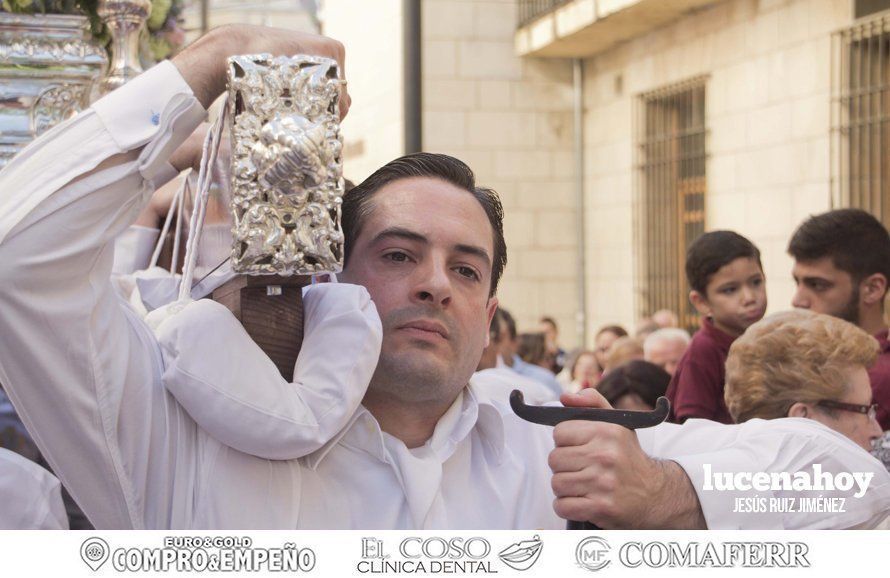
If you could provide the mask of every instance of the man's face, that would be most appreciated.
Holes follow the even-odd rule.
[[[547,342],[548,346],[556,348],[558,341],[558,332],[556,327],[552,324],[545,321],[540,323],[539,329],[544,335]]]
[[[488,339],[488,329],[498,301],[489,297],[493,256],[493,230],[482,207],[471,193],[438,179],[416,177],[397,180],[381,188],[370,198],[371,209],[353,246],[349,263],[341,276],[344,281],[367,287],[381,318],[384,332],[380,359],[370,386],[377,393],[385,392],[404,402],[447,402],[454,399],[476,368]]]
[[[645,360],[661,367],[672,376],[674,375],[676,368],[687,348],[687,343],[679,339],[661,339],[654,342],[648,352]]]
[[[755,258],[741,257],[734,260],[719,269],[708,282],[706,299],[692,299],[700,313],[712,316],[717,327],[730,335],[740,336],[749,326],[758,321],[764,316],[767,304],[765,281],[762,269]]]
[[[792,300],[792,305],[797,308],[807,309],[840,318],[855,324],[859,322],[859,291],[850,274],[837,268],[829,256],[818,260],[804,262],[796,261],[793,266],[792,273],[797,288]]]
[[[607,355],[612,345],[619,337],[618,335],[610,331],[604,331],[597,336],[595,340],[595,360],[601,369],[605,367]]]

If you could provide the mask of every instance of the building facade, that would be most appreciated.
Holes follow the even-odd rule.
[[[789,308],[794,287],[785,250],[790,234],[806,216],[840,206],[859,206],[890,222],[890,1],[874,0],[422,0],[422,149],[449,153],[468,161],[483,182],[499,190],[504,201],[510,261],[499,298],[517,316],[521,329],[534,328],[540,315],[553,315],[560,323],[566,344],[590,343],[597,327],[616,322],[631,327],[637,319],[665,306],[685,315],[686,324],[696,323],[687,307],[683,257],[687,245],[705,230],[732,229],[750,238],[762,251],[771,312]],[[380,147],[390,153],[397,147],[370,130],[352,131],[344,124],[347,139],[362,139],[364,155]],[[358,67],[349,35],[334,32],[334,22],[322,23],[346,43],[350,66]],[[356,111],[386,104],[356,93]],[[360,156],[347,159],[347,167],[378,167],[387,157],[362,166]],[[350,4],[353,19],[359,3],[329,0],[325,5]],[[390,1],[396,12],[405,2]]]

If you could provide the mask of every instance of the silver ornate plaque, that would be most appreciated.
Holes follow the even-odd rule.
[[[273,57],[269,55],[241,55],[228,60],[228,109],[232,140],[231,175],[232,210],[234,219],[232,264],[234,272],[250,274],[304,275],[342,270],[343,236],[340,224],[340,212],[343,189],[339,103],[340,85],[338,65],[334,60],[313,56]]]

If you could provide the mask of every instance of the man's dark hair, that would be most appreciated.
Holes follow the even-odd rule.
[[[762,270],[760,251],[753,243],[746,238],[732,231],[721,230],[706,233],[697,238],[690,246],[687,252],[685,269],[688,282],[692,289],[705,296],[707,285],[713,275],[721,268],[739,258],[749,258],[754,259]]]
[[[474,173],[465,163],[449,155],[429,153],[414,153],[391,161],[376,171],[361,183],[344,194],[342,206],[342,225],[344,236],[344,266],[348,263],[353,246],[360,234],[365,220],[373,208],[371,200],[375,192],[389,183],[405,178],[426,177],[440,179],[466,191],[474,196],[484,210],[493,229],[493,248],[490,296],[495,295],[498,283],[507,262],[507,253],[503,230],[503,209],[500,199],[493,189],[476,186]]]
[[[867,277],[876,273],[882,273],[890,283],[890,234],[880,221],[870,214],[860,209],[839,209],[812,216],[799,226],[793,235],[788,246],[788,252],[796,261],[805,262],[817,260],[830,257],[835,267],[850,274],[853,280],[857,284]]]
[[[628,332],[620,325],[606,325],[598,330],[595,337],[597,338],[604,333],[612,333],[619,338],[628,336]]]
[[[541,317],[539,322],[548,324],[554,328],[554,329],[558,329],[558,326],[554,318],[549,316],[545,316]]]
[[[547,361],[548,354],[546,340],[544,334],[539,332],[533,332],[531,333],[524,333],[518,336],[518,343],[517,354],[524,362],[534,365],[538,365]]]
[[[515,320],[511,314],[505,309],[498,307],[497,311],[499,311],[507,330],[509,336],[511,341],[517,339],[517,329]]]
[[[659,397],[664,396],[672,377],[662,368],[649,362],[638,360],[633,360],[607,373],[597,386],[597,390],[613,405],[623,396],[629,394],[637,394],[647,405],[654,408]]]

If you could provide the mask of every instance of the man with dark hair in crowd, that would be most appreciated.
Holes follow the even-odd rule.
[[[498,364],[503,339],[507,338],[508,333],[502,309],[498,308],[495,313],[490,325],[488,345],[484,349],[476,371],[471,380],[476,387],[496,400],[507,403],[512,390],[522,391],[527,403],[540,404],[556,401],[558,396],[540,382],[518,373],[514,369],[502,363]]]
[[[492,191],[477,186],[470,167],[450,156],[419,153],[390,162],[351,191],[342,202],[346,253],[342,282],[315,285],[304,297],[306,332],[292,383],[288,383],[225,307],[207,299],[176,304],[153,330],[117,296],[111,282],[114,237],[136,219],[154,189],[200,158],[200,141],[189,138],[225,85],[226,57],[236,53],[319,54],[343,61],[342,45],[324,38],[268,28],[229,26],[211,31],[180,54],[120,88],[22,151],[0,175],[0,381],[60,477],[98,528],[419,528],[559,528],[561,518],[591,521],[603,527],[696,528],[817,527],[831,525],[828,513],[736,517],[731,511],[734,495],[704,493],[703,462],[720,471],[773,471],[776,463],[817,464],[830,451],[839,470],[873,471],[876,467],[804,423],[760,422],[729,428],[702,420],[681,426],[666,424],[636,433],[615,424],[569,421],[550,430],[521,421],[506,405],[477,397],[471,378],[487,343],[498,283],[506,261],[500,201]],[[253,414],[239,426],[244,430],[290,427],[300,457],[276,460],[253,456],[238,437],[215,439],[200,424],[215,408],[183,404],[176,391],[219,401],[218,391],[235,392]],[[885,480],[849,506],[843,525],[872,525],[885,517],[889,475],[881,468]],[[608,407],[595,390],[561,398],[566,405]],[[268,407],[298,409],[304,420],[284,422]],[[765,435],[776,441],[769,454],[744,451]]]
[[[506,331],[502,341],[500,355],[503,363],[517,373],[541,383],[551,391],[556,399],[562,392],[562,388],[553,373],[543,367],[524,361],[519,354],[519,342],[516,322],[512,315],[506,309],[499,307]]]
[[[792,271],[797,288],[792,301],[793,306],[841,318],[856,325],[878,340],[880,351],[877,361],[869,371],[875,402],[878,406],[877,418],[883,430],[890,430],[890,343],[884,305],[890,278],[890,234],[878,219],[861,209],[838,209],[808,218],[794,233],[788,245],[788,252],[795,260]]]
[[[552,352],[554,358],[551,370],[554,374],[559,374],[564,368],[566,361],[566,352],[559,344],[559,333],[558,326],[554,318],[548,316],[544,316],[539,320],[541,332],[545,335],[548,349]]]
[[[600,372],[604,370],[607,364],[607,359],[612,346],[618,339],[628,336],[628,332],[620,325],[606,325],[598,330],[595,336],[595,345],[594,352]]]

